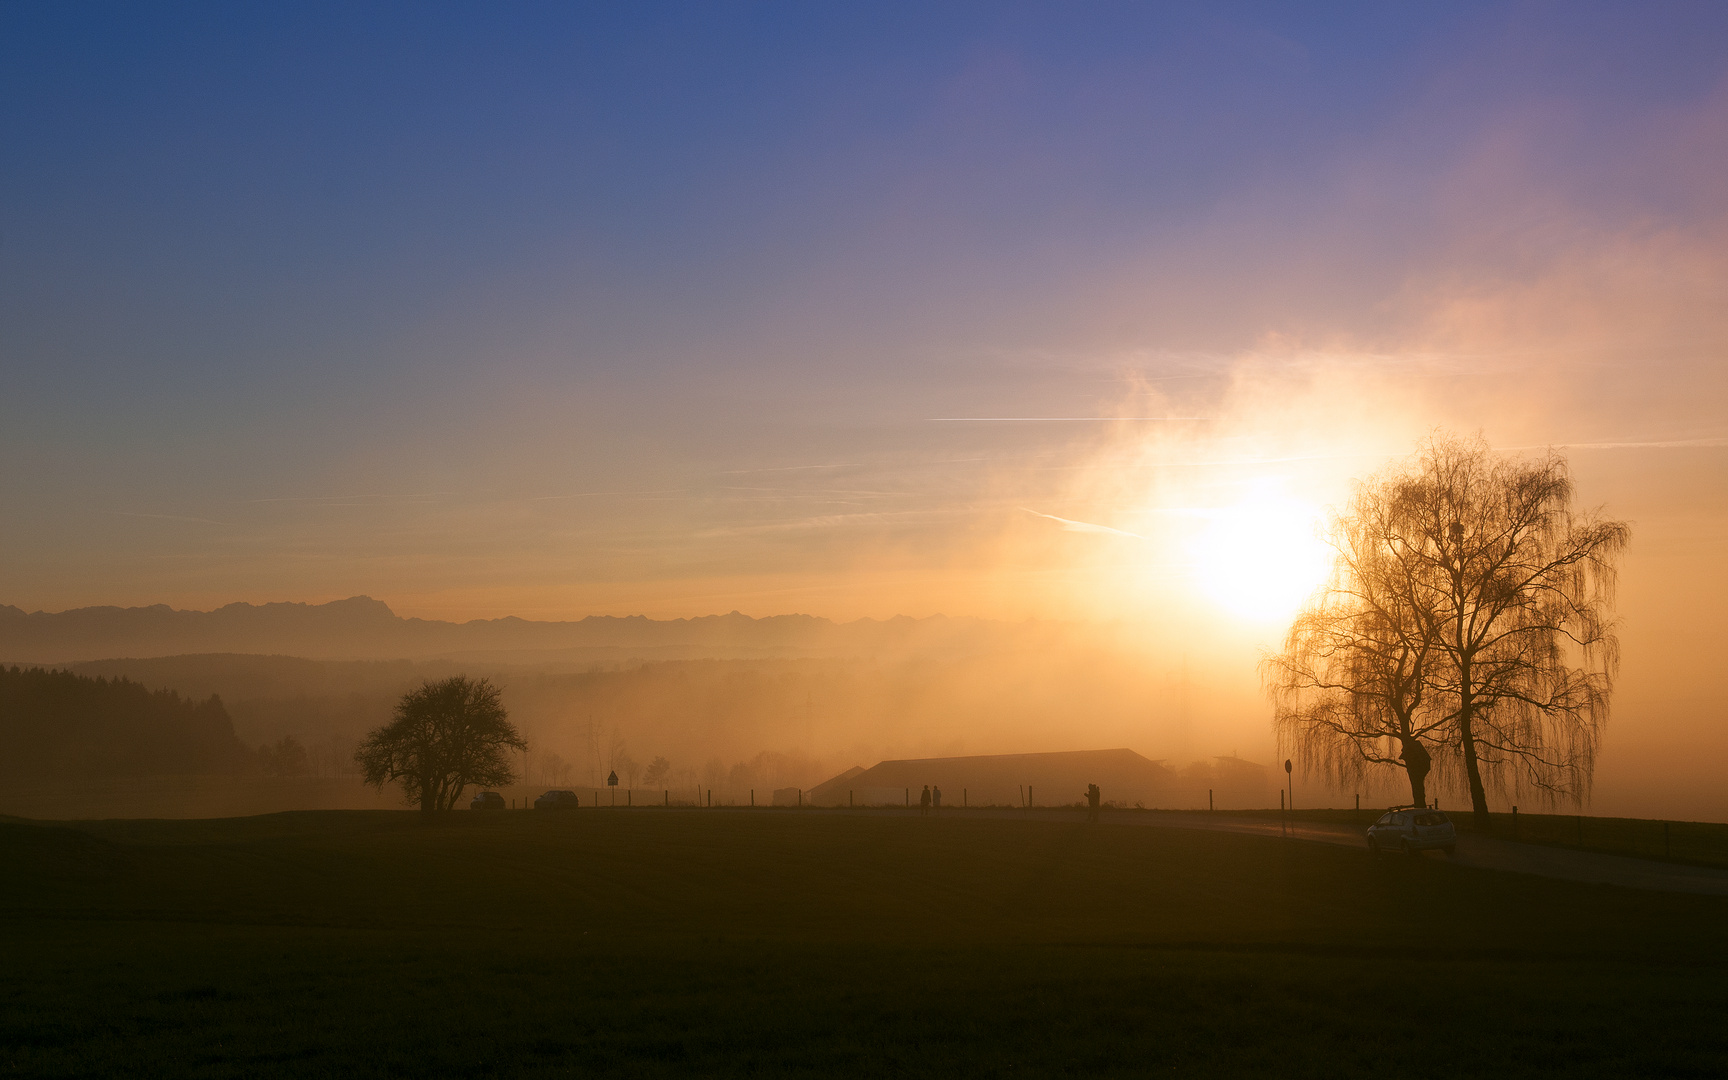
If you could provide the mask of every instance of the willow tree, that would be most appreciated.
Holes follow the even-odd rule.
[[[1362,779],[1371,767],[1402,768],[1408,780],[1413,805],[1428,804],[1427,783],[1436,754],[1450,734],[1449,717],[1431,701],[1430,678],[1436,652],[1437,616],[1431,605],[1433,593],[1419,577],[1426,565],[1404,538],[1408,528],[1397,499],[1389,497],[1396,480],[1380,479],[1359,485],[1347,512],[1332,517],[1327,539],[1333,550],[1333,567],[1327,583],[1293,622],[1282,651],[1262,662],[1262,678],[1274,705],[1274,724],[1282,748],[1335,783]]]
[[[508,719],[497,688],[486,679],[472,680],[462,675],[427,683],[403,696],[390,723],[371,732],[354,754],[366,782],[380,788],[387,783],[400,783],[407,801],[428,813],[452,809],[467,786],[496,787],[515,780],[509,751],[526,751],[527,743]]]
[[[1618,559],[1630,539],[1628,524],[1574,508],[1574,486],[1564,457],[1552,451],[1533,461],[1496,456],[1483,441],[1436,434],[1422,446],[1413,465],[1383,490],[1391,517],[1398,521],[1400,550],[1407,551],[1421,609],[1432,614],[1434,659],[1425,676],[1431,696],[1444,708],[1463,766],[1478,827],[1488,828],[1487,787],[1533,790],[1551,801],[1560,796],[1581,801],[1587,796],[1618,662],[1618,644],[1611,615]]]

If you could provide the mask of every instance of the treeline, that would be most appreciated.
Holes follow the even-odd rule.
[[[458,668],[449,661],[327,661],[277,656],[219,654],[82,662],[71,666],[79,674],[132,680],[201,697],[219,693],[244,743],[270,746],[275,771],[330,777],[353,775],[353,750],[366,732],[387,721],[401,694],[464,670],[501,686],[504,705],[530,742],[529,775],[547,787],[596,786],[614,769],[622,782],[657,787],[759,788],[809,786],[851,766],[892,758],[1126,746],[1176,765],[1242,746],[1245,757],[1266,761],[1259,686],[1245,681],[1230,689],[1224,669],[1082,639],[1067,645],[937,656],[878,656],[656,661],[553,672],[501,660]],[[647,772],[661,755],[672,762],[652,783]],[[1209,687],[1204,694],[1188,694],[1188,682]]]
[[[236,737],[231,717],[218,696],[196,701],[169,690],[154,691],[127,679],[86,678],[63,670],[0,668],[0,775],[10,779],[46,779],[66,777],[108,777],[253,771],[264,763]]]

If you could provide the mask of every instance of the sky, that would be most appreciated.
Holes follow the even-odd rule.
[[[1036,589],[995,590],[975,570],[1034,575],[1048,560],[1019,511],[1122,519],[1063,477],[1151,441],[1172,460],[1343,455],[1329,488],[1440,423],[1480,429],[1497,444],[1718,438],[1728,22],[1720,6],[1456,5],[1227,6],[797,5],[175,6],[9,4],[0,15],[0,338],[8,516],[0,588],[26,607],[375,595],[438,616],[809,609],[851,617],[960,605],[1019,615],[1052,607]],[[1335,401],[1341,385],[1380,398],[1356,433],[1316,432],[1293,401]],[[959,420],[964,417],[1203,416],[1203,420],[1117,424]]]
[[[1256,491],[1319,508],[1435,426],[1482,432],[1495,445],[1697,442],[1697,447],[1575,451],[1586,495],[1629,501],[1617,477],[1684,468],[1694,496],[1721,477],[1728,108],[1728,10],[1713,4],[1186,5],[128,5],[11,3],[0,9],[0,400],[5,601],[26,607],[382,596],[405,613],[442,617],[810,611],[842,618],[960,611],[1009,617],[1116,613],[1092,582],[1115,557],[1060,518],[1145,534],[1156,509],[1172,535]],[[1191,577],[1193,535],[1158,550],[1153,576]],[[1719,513],[1684,500],[1642,513]]]
[[[365,593],[419,617],[753,614],[1206,620],[1234,642],[1270,641],[1316,570],[1312,527],[1351,487],[1437,428],[1477,434],[1513,454],[1561,446],[1584,501],[1635,524],[1621,588],[1627,695],[1650,710],[1710,711],[1728,584],[1728,7],[1711,3],[1192,4],[11,4],[0,12],[0,601],[31,610],[110,604],[318,601]]]

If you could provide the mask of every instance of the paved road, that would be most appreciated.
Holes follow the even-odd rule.
[[[1529,874],[1574,881],[1611,884],[1634,888],[1728,896],[1728,870],[1700,867],[1468,835],[1461,836],[1451,861],[1458,865]],[[1277,836],[1282,832],[1276,817],[1255,821],[1196,814],[1119,815],[1114,820],[1164,827],[1217,830]],[[1298,839],[1366,849],[1365,834],[1361,829],[1303,822],[1290,825],[1290,833]],[[1446,859],[1442,853],[1428,852],[1421,857]]]
[[[1462,836],[1450,861],[1457,865],[1583,882],[1610,884],[1632,888],[1728,896],[1728,870],[1701,867],[1467,835]],[[1275,814],[1259,820],[1202,813],[1120,813],[1104,811],[1103,821],[1125,825],[1222,831],[1272,836],[1285,835]],[[1289,835],[1303,841],[1326,843],[1367,850],[1364,830],[1346,826],[1301,822],[1291,824]],[[1021,816],[1026,812],[1012,809],[942,810],[972,816]],[[1040,810],[1032,811],[1038,820],[1052,820],[1066,811]],[[1447,855],[1429,851],[1419,857],[1446,860]],[[1077,819],[1083,811],[1076,809],[1072,813]]]

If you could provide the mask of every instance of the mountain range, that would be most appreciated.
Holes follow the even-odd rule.
[[[739,613],[662,621],[641,616],[592,616],[576,621],[533,621],[514,617],[456,622],[399,617],[384,603],[363,595],[326,603],[233,603],[211,611],[182,610],[163,605],[126,608],[104,606],[43,613],[0,604],[0,662],[51,664],[120,657],[140,658],[195,653],[281,654],[320,659],[452,659],[586,664],[633,659],[823,656],[870,650],[962,648],[1010,627],[971,618],[865,619],[847,623],[801,614],[753,618]]]

